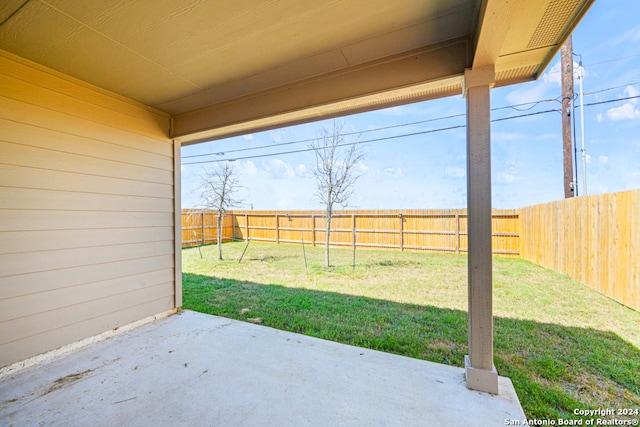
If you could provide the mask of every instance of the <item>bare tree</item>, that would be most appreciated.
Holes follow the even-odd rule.
[[[317,188],[315,195],[325,206],[326,213],[325,266],[330,267],[329,247],[331,228],[331,221],[335,205],[346,207],[348,202],[354,191],[354,185],[359,177],[355,169],[358,163],[365,157],[355,144],[346,144],[342,131],[345,123],[333,120],[333,129],[329,129],[323,126],[319,133],[319,137],[309,146],[314,150],[316,158],[316,168],[314,172]]]
[[[241,200],[234,198],[240,187],[239,182],[235,175],[233,166],[228,162],[223,165],[210,170],[205,169],[201,178],[202,191],[201,196],[205,208],[210,209],[215,211],[217,215],[217,243],[219,260],[223,260],[222,253],[222,230],[224,216],[227,210],[240,205]]]

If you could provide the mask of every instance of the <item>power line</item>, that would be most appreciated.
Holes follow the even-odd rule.
[[[298,144],[308,142],[312,142],[318,138],[309,138],[305,139],[285,142],[260,146],[213,152],[183,156],[183,159],[203,157],[214,156],[224,156],[233,153],[260,150],[266,148],[271,148]],[[396,128],[410,126],[442,120],[444,120],[466,116],[464,113],[446,116],[382,127],[359,131],[341,134],[345,136],[360,135],[366,133],[374,132]],[[528,111],[540,104],[548,102],[557,102],[557,98],[541,100],[492,108],[491,111],[497,111],[505,109],[513,109],[517,111]],[[629,86],[640,84],[639,82],[599,90],[584,94],[587,96],[594,94]],[[528,106],[528,108],[518,108],[518,107]],[[495,121],[500,121],[504,119],[499,119]]]
[[[625,88],[631,86],[639,85],[640,83],[640,82],[635,82],[637,83],[633,83],[621,85],[609,88],[586,93],[583,95],[587,96],[607,91],[618,89],[625,87]]]
[[[405,134],[373,139],[335,145],[337,147],[343,147],[361,144],[415,136],[427,134],[462,128],[466,128],[466,124],[462,125],[458,125]],[[314,148],[304,148],[306,149],[292,150],[279,152],[224,159],[219,159],[182,163],[184,165],[189,165],[242,160],[268,157],[305,152],[314,151]],[[552,109],[539,112],[491,120],[493,122],[513,119],[560,111],[559,109]]]
[[[182,163],[182,165],[190,165],[212,163],[269,157],[313,151],[315,148],[306,148],[304,149],[284,151],[274,153],[253,155],[233,158],[208,160]],[[341,144],[336,146],[340,147],[375,142],[439,132],[467,127],[465,125],[452,126],[405,134]],[[492,119],[491,122],[496,122],[509,120],[561,111],[560,109],[551,109],[543,111],[507,117]],[[586,104],[585,107],[622,101],[640,98],[640,95],[610,100],[602,101]],[[288,145],[305,141],[312,141],[317,138],[313,139],[283,143],[260,147],[253,147],[251,149],[270,148],[277,146]],[[413,123],[422,123],[432,121],[440,120],[445,118],[437,118]],[[342,134],[344,136],[365,133],[363,132],[350,132],[352,133]],[[447,116],[446,118],[451,118],[464,116],[464,113],[459,115]],[[495,108],[495,110],[510,108],[511,106]],[[389,127],[395,127],[406,126],[410,124],[396,125]],[[547,100],[545,101],[536,101],[535,104],[550,101],[555,100]],[[249,148],[233,151],[245,151]],[[528,103],[518,105],[527,105]],[[192,158],[197,156],[188,156]],[[367,130],[370,132],[375,130]],[[214,155],[210,153],[206,155]]]
[[[185,156],[182,157],[183,159],[192,158],[212,156],[223,156],[232,153],[249,151],[253,151],[265,148],[271,148],[315,141],[318,138],[310,138],[308,139],[298,140],[260,146],[215,152]],[[342,136],[360,135],[366,133],[374,132],[394,128],[410,126],[431,122],[461,117],[465,117],[465,114],[455,114],[441,117],[393,125],[371,129],[355,132],[343,133]],[[491,111],[496,111],[504,109],[514,109],[517,111],[528,111],[540,103],[556,101],[552,99],[544,100],[493,108]],[[518,107],[524,106],[527,105],[532,105],[528,108],[522,109],[515,108]]]
[[[617,61],[631,58],[635,57],[640,56],[640,53],[637,53],[629,55],[623,57],[615,58],[610,59],[591,63],[582,65],[585,67],[604,64]],[[546,73],[549,74],[557,74],[561,72],[562,71],[550,71]]]
[[[636,95],[638,96],[631,96],[623,98],[612,100],[603,101],[590,103],[588,104],[584,104],[584,106],[591,106],[604,104],[614,102],[622,101],[627,100],[640,98],[640,95]]]
[[[340,144],[334,145],[337,147],[343,147],[367,143],[376,142],[393,139],[426,134],[466,127],[466,125],[458,125],[454,126],[418,132],[408,134],[398,135],[380,138],[349,143]],[[307,148],[305,149],[293,150],[274,153],[240,157],[229,159],[218,159],[185,163],[181,163],[184,165],[188,165],[210,163],[215,163],[227,161],[235,161],[239,160],[259,158],[290,154],[312,151],[316,148]]]
[[[524,115],[514,116],[495,119],[492,119],[491,122],[495,122],[508,120],[525,117],[532,116],[549,113],[552,112],[559,112],[562,110],[560,109],[549,109],[551,110],[546,110],[538,112],[531,113]]]
[[[230,150],[223,152],[210,153],[185,156],[182,158],[188,158],[201,157],[213,155],[224,155],[230,153],[248,151],[275,147],[315,141],[317,138],[306,139],[261,146]],[[356,135],[394,128],[410,126],[418,124],[422,124],[430,122],[465,116],[465,114],[457,114],[453,115],[429,119],[419,121],[400,124],[371,129],[355,132],[343,133],[342,136],[347,136]]]

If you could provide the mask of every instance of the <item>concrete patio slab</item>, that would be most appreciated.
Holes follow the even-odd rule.
[[[510,380],[500,376],[500,395],[495,396],[466,389],[463,369],[336,343],[224,318],[186,311],[157,321],[39,365],[11,374],[0,380],[0,425],[13,426],[49,425],[80,426],[155,426],[173,425],[218,426],[500,426],[508,419],[523,421],[525,417]]]

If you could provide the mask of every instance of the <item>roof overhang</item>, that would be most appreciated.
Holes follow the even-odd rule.
[[[460,94],[465,69],[495,65],[495,87],[537,79],[594,0],[336,0],[330,1],[290,0],[228,0],[206,1],[184,0],[160,1],[154,0],[94,2],[75,0],[6,0],[0,4],[0,48],[53,69],[124,96],[172,115],[172,136],[187,144],[402,104]]]

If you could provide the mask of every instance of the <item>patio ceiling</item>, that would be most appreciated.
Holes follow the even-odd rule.
[[[117,0],[94,2],[75,0],[4,0],[0,5],[0,48],[172,115],[171,135],[186,144],[367,110],[460,94],[465,69],[494,64],[496,87],[536,79],[594,0],[274,0],[266,1],[244,0]]]

